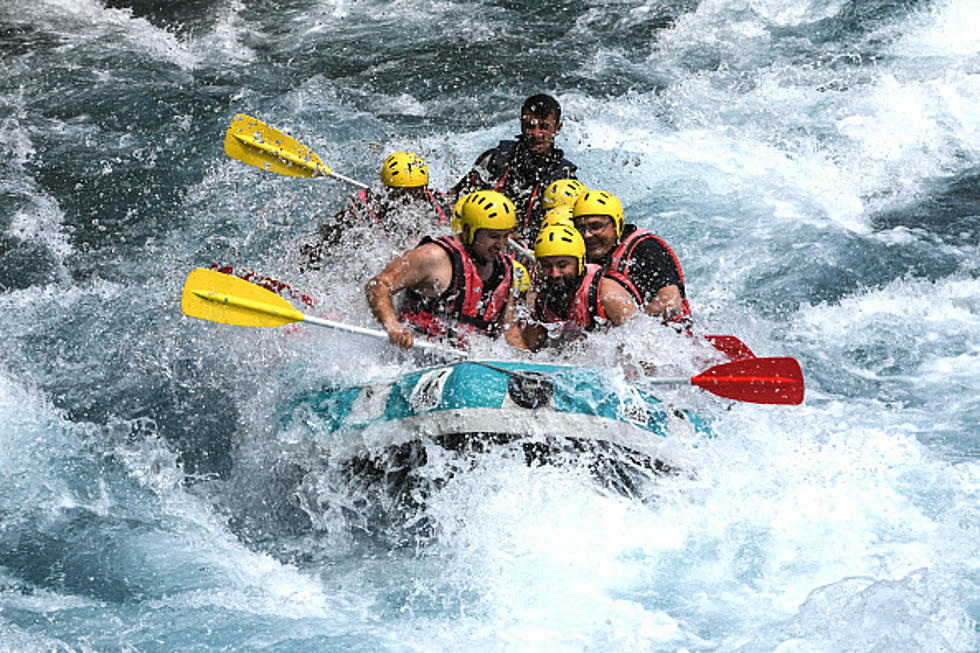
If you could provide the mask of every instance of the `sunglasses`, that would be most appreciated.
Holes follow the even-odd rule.
[[[584,235],[588,233],[596,233],[614,224],[612,218],[594,218],[574,221],[575,228]]]

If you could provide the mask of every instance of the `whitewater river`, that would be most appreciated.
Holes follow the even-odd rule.
[[[593,5],[585,2],[312,0],[2,0],[0,9],[0,650],[719,651],[977,651],[980,641],[980,6],[975,0],[626,0]],[[673,246],[683,265],[697,331],[736,334],[760,355],[797,357],[808,382],[803,406],[735,404],[696,390],[664,390],[710,420],[717,437],[693,452],[689,473],[660,480],[636,498],[605,490],[575,468],[527,467],[503,451],[435,486],[424,506],[400,511],[362,485],[322,468],[281,420],[281,405],[322,380],[362,381],[414,368],[379,341],[312,328],[262,330],[213,324],[181,315],[180,288],[189,270],[216,262],[262,271],[312,295],[320,312],[374,327],[361,288],[405,242],[357,228],[331,253],[322,272],[300,272],[299,248],[306,236],[339,209],[351,189],[336,181],[292,179],[264,173],[223,155],[224,130],[237,112],[253,114],[297,137],[339,172],[375,185],[383,156],[407,148],[427,158],[434,188],[450,187],[483,150],[517,133],[521,100],[538,91],[558,96],[566,113],[559,142],[587,185],[617,193],[630,220],[655,231]],[[605,364],[614,350],[680,357],[652,322],[606,336],[581,363]]]

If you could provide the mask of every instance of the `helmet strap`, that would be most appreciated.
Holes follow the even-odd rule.
[[[479,265],[485,265],[493,260],[477,255],[473,247],[473,243],[475,239],[475,234],[477,230],[472,231],[472,237],[467,240],[464,236],[464,248],[468,255]],[[464,229],[469,229],[470,225],[464,225]]]

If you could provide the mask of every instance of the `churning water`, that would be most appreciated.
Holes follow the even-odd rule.
[[[973,0],[693,0],[612,2],[261,0],[130,2],[125,0],[5,0],[0,6],[0,492],[0,650],[411,650],[976,651],[980,646],[980,428],[980,6]],[[659,232],[679,253],[699,331],[736,334],[759,354],[798,357],[809,387],[801,407],[734,405],[703,393],[677,393],[711,421],[718,437],[696,451],[693,473],[661,480],[643,501],[604,491],[576,469],[528,468],[504,452],[435,485],[425,504],[406,510],[321,466],[277,420],[281,403],[321,378],[364,380],[412,369],[378,342],[321,330],[253,330],[194,321],[179,313],[180,284],[191,269],[220,261],[288,280],[352,323],[373,326],[361,288],[404,243],[357,229],[320,272],[299,272],[302,239],[339,208],[350,190],[339,183],[270,176],[223,156],[223,130],[238,111],[255,115],[299,138],[342,174],[374,183],[383,156],[404,148],[422,153],[437,188],[452,185],[481,151],[517,133],[520,101],[536,91],[556,94],[566,111],[560,141],[586,184],[619,194],[630,220]],[[656,350],[661,339],[649,323],[623,332],[630,346]],[[600,345],[585,364],[608,362]]]

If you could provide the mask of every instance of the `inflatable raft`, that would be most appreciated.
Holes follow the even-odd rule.
[[[518,362],[465,361],[410,372],[394,379],[349,386],[327,385],[292,399],[285,407],[281,423],[285,430],[298,428],[332,459],[379,460],[395,455],[403,458],[407,445],[427,442],[451,450],[477,454],[497,445],[520,446],[529,463],[551,463],[570,454],[586,457],[591,468],[605,468],[617,461],[648,470],[663,471],[678,464],[678,455],[712,434],[705,420],[687,411],[675,409],[652,394],[626,381],[620,371],[561,365]]]
[[[328,461],[348,460],[377,461],[394,452],[405,470],[422,464],[428,442],[451,450],[478,452],[495,445],[518,442],[529,462],[594,460],[588,463],[603,478],[601,459],[612,459],[614,468],[624,461],[637,468],[664,471],[681,454],[712,434],[704,421],[687,411],[673,408],[644,388],[628,381],[619,370],[537,363],[468,360],[413,371],[394,379],[357,385],[326,384],[286,401],[280,418],[287,441],[311,443],[323,451]],[[386,340],[386,333],[302,314],[271,289],[230,275],[199,268],[189,273],[181,295],[181,307],[186,315],[214,322],[255,327],[274,327],[301,322]],[[693,385],[720,397],[750,403],[796,405],[803,401],[805,388],[800,364],[791,357],[758,358],[734,336],[706,336],[716,349],[731,359],[691,377],[647,378],[646,385]],[[427,343],[418,343],[442,354],[460,355]],[[387,475],[392,468],[388,464],[374,467]]]

